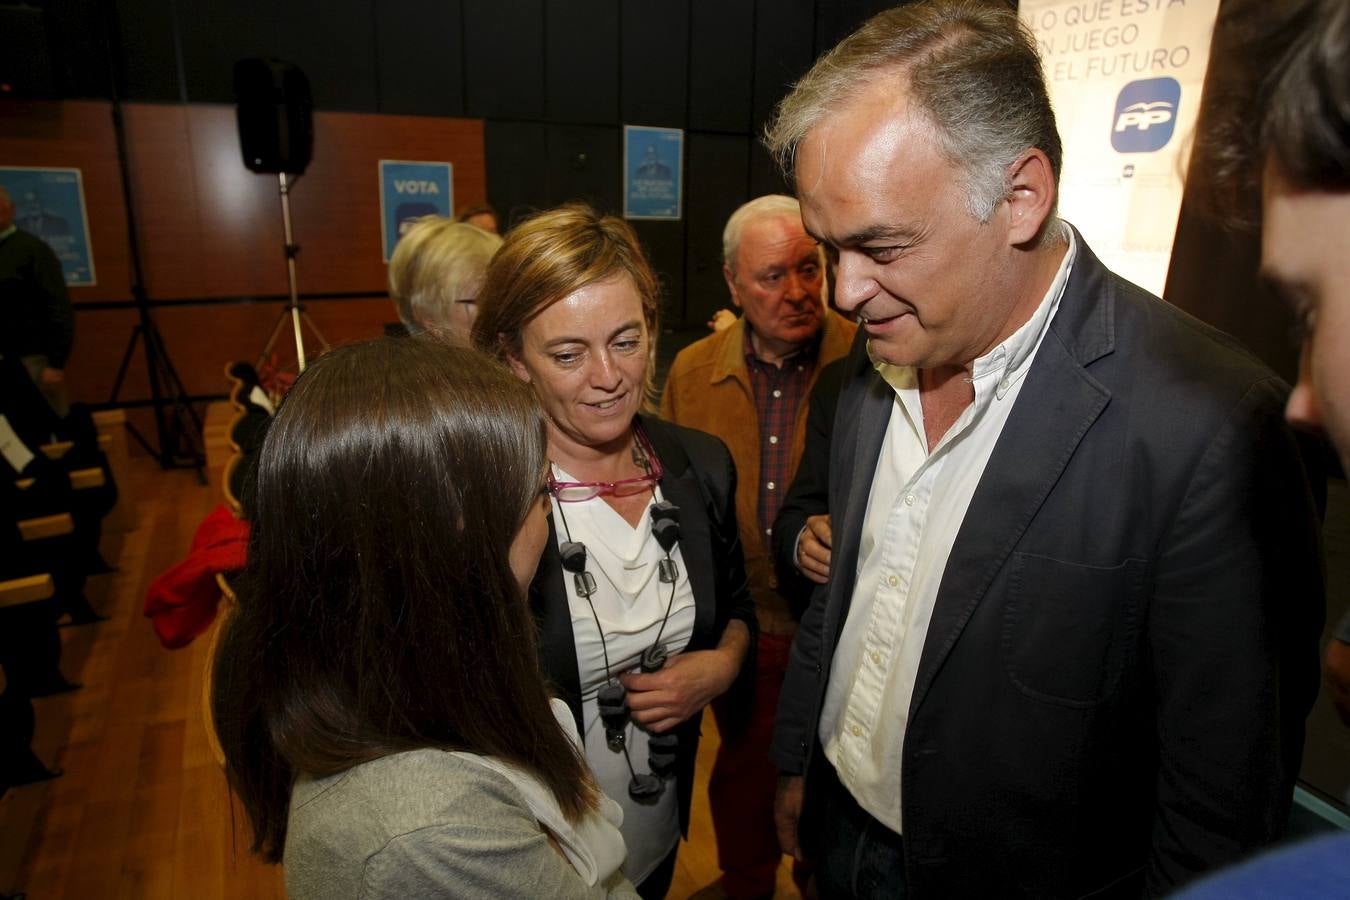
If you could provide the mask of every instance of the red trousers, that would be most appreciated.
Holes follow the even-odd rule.
[[[722,888],[732,898],[751,898],[772,895],[782,854],[773,820],[773,808],[778,772],[768,755],[782,682],[788,663],[792,637],[761,634],[758,638],[754,703],[748,723],[724,723],[718,718],[721,742],[710,778],[709,789],[710,808],[716,836]]]

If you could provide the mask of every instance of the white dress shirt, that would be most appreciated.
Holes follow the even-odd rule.
[[[658,563],[666,556],[652,534],[650,515],[645,513],[635,529],[600,497],[578,503],[555,503],[555,528],[559,545],[569,539],[586,544],[587,570],[594,578],[597,590],[590,598],[595,609],[576,593],[572,573],[564,572],[579,670],[585,757],[603,791],[620,804],[623,814],[622,830],[628,853],[622,871],[635,884],[641,883],[675,846],[680,837],[676,786],[669,780],[656,804],[639,804],[627,793],[631,775],[623,753],[609,750],[595,694],[606,682],[606,653],[611,676],[637,670],[641,654],[652,645],[660,631],[660,642],[671,656],[684,650],[692,635],[695,616],[694,597],[679,544],[670,553],[680,571],[669,619],[662,630],[661,622],[671,601],[671,586],[658,580]],[[630,721],[624,734],[634,770],[640,774],[650,773],[648,733]],[[577,480],[554,464],[554,477],[561,481]],[[597,629],[597,616],[605,638]]]
[[[1077,249],[1071,229],[1065,228],[1070,244],[1051,285],[1032,317],[1017,331],[970,366],[975,398],[932,450],[928,449],[916,369],[876,362],[877,371],[896,392],[865,512],[851,605],[835,652],[820,719],[819,734],[825,754],[860,806],[888,828],[901,833],[901,761],[910,705],[922,650],[947,561],[973,495],[1062,296]]]

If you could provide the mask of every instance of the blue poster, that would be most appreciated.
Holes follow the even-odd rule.
[[[451,163],[439,162],[417,162],[381,160],[379,166],[383,259],[388,262],[399,239],[418,218],[428,215],[452,216],[453,204],[453,168]]]
[[[630,219],[680,220],[682,214],[682,161],[684,132],[678,129],[626,125],[624,131],[624,217]]]
[[[8,192],[15,206],[15,226],[41,238],[55,253],[62,265],[66,284],[72,286],[90,286],[96,284],[93,258],[80,170],[75,168],[0,167],[0,183]]]

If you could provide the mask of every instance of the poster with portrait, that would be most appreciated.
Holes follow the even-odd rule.
[[[679,220],[682,216],[682,169],[684,132],[679,129],[626,125],[624,129],[624,217],[628,219]]]
[[[452,216],[454,207],[453,196],[453,164],[446,162],[423,162],[379,160],[379,178],[383,260],[388,263],[399,239],[418,218],[428,215]]]
[[[95,273],[81,172],[79,168],[0,167],[0,183],[8,192],[15,206],[15,226],[40,238],[54,251],[62,266],[67,286],[91,286],[96,284]]]
[[[1184,179],[1202,94],[1219,0],[1020,0],[1019,14],[1036,36],[1064,149],[1060,185],[1059,213],[1080,230],[1102,262],[1121,275],[1161,297],[1166,281],[1184,187]]]

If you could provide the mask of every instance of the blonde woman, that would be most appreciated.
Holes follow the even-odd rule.
[[[389,265],[389,289],[401,320],[410,332],[431,331],[467,344],[477,311],[477,297],[487,265],[502,242],[501,238],[473,225],[437,216],[420,218],[399,241]]]

